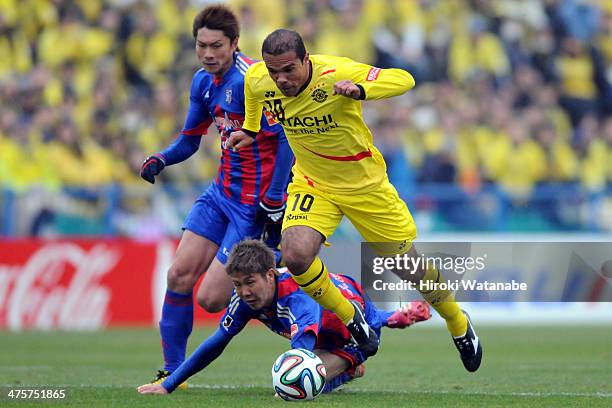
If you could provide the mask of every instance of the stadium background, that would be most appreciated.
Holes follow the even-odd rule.
[[[190,79],[198,64],[193,52],[192,18],[207,1],[169,0],[0,0],[0,338],[28,354],[39,347],[33,337],[12,337],[2,330],[40,329],[95,330],[113,326],[153,326],[157,320],[165,276],[186,212],[217,171],[219,148],[215,130],[204,138],[199,152],[188,161],[166,169],[153,187],[137,177],[142,160],[174,140],[186,114]],[[378,66],[405,68],[416,77],[417,87],[403,97],[364,103],[364,116],[388,165],[390,178],[411,209],[423,240],[612,241],[612,3],[604,0],[303,0],[230,1],[241,21],[240,49],[257,58],[263,37],[277,27],[291,27],[303,34],[309,52],[343,55]],[[493,323],[567,324],[581,322],[604,324],[595,337],[610,335],[611,303],[592,304],[518,305],[476,306],[473,314]],[[360,238],[347,222],[340,227],[325,253],[336,271],[352,273],[359,266],[344,263]],[[50,333],[43,341],[78,340],[79,334]],[[157,359],[157,337],[151,328],[139,337],[153,343],[151,357]],[[546,339],[566,329],[549,329],[540,334]],[[0,372],[4,385],[13,380],[12,372]],[[566,346],[573,350],[579,340],[569,339]],[[157,360],[142,363],[149,371]],[[131,373],[141,378],[144,368]],[[602,369],[604,381],[611,371]],[[610,394],[610,387],[596,390]],[[198,311],[199,319],[210,319]]]

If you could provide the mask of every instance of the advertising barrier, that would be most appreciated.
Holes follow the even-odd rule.
[[[28,240],[0,240],[0,329],[7,328],[11,330],[36,329],[94,330],[110,326],[141,325],[156,325],[159,319],[165,286],[165,277],[177,244],[173,239],[156,243],[141,243],[122,239],[96,240],[71,240],[52,241]],[[205,313],[198,305],[196,309],[196,322],[216,322],[220,316]]]

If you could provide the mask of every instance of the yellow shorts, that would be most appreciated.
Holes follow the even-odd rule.
[[[383,243],[382,247],[374,244],[375,251],[381,255],[401,254],[407,252],[412,242],[416,237],[416,226],[407,206],[400,198],[395,188],[386,178],[377,189],[367,193],[352,195],[330,193],[319,190],[299,180],[291,183],[288,189],[287,207],[282,228],[284,230],[292,226],[307,226],[318,231],[326,238],[331,236],[345,215],[360,233],[366,242],[377,243]]]

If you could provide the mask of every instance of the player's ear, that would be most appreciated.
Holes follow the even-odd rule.
[[[302,62],[304,63],[302,64],[307,64],[309,61],[309,54],[310,53],[306,52],[304,58]]]
[[[275,279],[276,271],[274,268],[269,268],[266,274],[266,278],[269,283]]]
[[[232,42],[231,40],[230,46],[232,50],[232,52],[237,51],[238,47],[238,45],[239,37],[236,37]]]

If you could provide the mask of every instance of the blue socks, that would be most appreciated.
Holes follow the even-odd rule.
[[[322,391],[322,393],[329,393],[340,386],[352,380],[353,378],[345,371],[328,382],[326,382],[324,387]]]
[[[182,294],[167,290],[164,300],[161,319],[159,323],[164,361],[164,369],[170,372],[176,370],[185,359],[187,342],[193,328],[194,311],[192,293]]]

